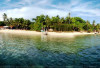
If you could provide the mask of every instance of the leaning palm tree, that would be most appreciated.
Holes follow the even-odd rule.
[[[4,21],[7,26],[7,22],[6,24],[7,20],[7,14],[5,13],[4,12],[3,17]]]
[[[7,19],[7,14],[5,13],[4,12],[3,17],[4,21],[8,20]]]

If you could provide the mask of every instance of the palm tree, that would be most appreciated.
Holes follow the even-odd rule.
[[[51,25],[53,26],[53,30],[56,30],[56,24],[57,22],[56,17],[52,17],[51,20]]]
[[[57,24],[61,23],[60,22],[60,18],[59,15],[56,16]]]
[[[11,27],[13,24],[13,18],[10,18],[9,20],[10,22]]]
[[[3,15],[4,22],[7,26],[7,14],[5,12]]]
[[[49,16],[47,15],[45,18],[46,27],[49,28],[51,24],[51,20]]]
[[[70,15],[72,14],[68,13],[69,23],[70,25]]]
[[[93,28],[93,31],[97,30],[95,28],[95,21],[94,19],[92,24]]]
[[[93,24],[92,24],[94,28],[95,26],[95,20],[93,20]]]
[[[63,16],[60,20],[60,22],[61,24],[65,22],[64,19],[64,18]]]
[[[5,13],[4,12],[3,17],[4,21],[8,20],[7,19],[7,14]]]

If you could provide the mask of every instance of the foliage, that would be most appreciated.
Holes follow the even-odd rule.
[[[92,29],[89,29],[88,31],[89,33],[92,32]]]
[[[5,23],[2,21],[0,21],[0,26],[5,26]]]
[[[34,30],[39,31],[41,30],[42,26],[42,24],[40,23],[34,23]]]
[[[4,22],[2,23],[1,21],[0,25],[5,25],[6,23],[6,25],[15,27],[17,29],[25,29],[32,30],[41,31],[39,30],[47,28],[47,30],[51,28],[55,31],[89,31],[87,32],[95,31],[99,31],[100,30],[100,26],[98,23],[96,26],[95,21],[95,19],[91,25],[90,22],[88,20],[86,21],[79,17],[73,17],[69,16],[72,14],[69,13],[67,17],[63,18],[65,17],[61,17],[58,15],[54,17],[52,17],[50,18],[47,14],[46,16],[44,15],[37,16],[37,17],[32,19],[33,22],[32,22],[29,20],[27,20],[23,18],[14,18],[16,19],[10,18],[8,20],[7,16],[8,15],[4,13],[3,18],[4,18]]]
[[[29,25],[30,30],[34,30],[34,26],[33,28],[34,24],[34,22]]]

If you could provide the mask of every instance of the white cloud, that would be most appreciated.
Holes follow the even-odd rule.
[[[17,18],[15,17],[19,18],[17,17],[23,17],[27,19],[30,19],[37,16],[42,14],[52,16],[60,15],[62,18],[62,16],[66,17],[69,11],[70,12],[73,14],[76,14],[71,16],[78,16],[85,17],[85,16],[90,18],[91,17],[100,17],[100,9],[96,8],[95,10],[94,7],[98,6],[98,4],[94,6],[92,5],[93,3],[93,1],[85,2],[86,3],[81,3],[81,0],[70,0],[70,2],[61,3],[57,4],[52,4],[53,0],[21,0],[21,1],[11,4],[9,2],[8,6],[9,5],[8,7],[22,7],[20,8],[9,9],[4,11],[0,11],[0,17],[4,12],[7,13],[8,17],[12,17]],[[9,1],[11,0],[7,0]]]
[[[2,18],[3,13],[6,13],[8,16],[8,18],[13,17],[14,18],[18,18],[23,17],[27,19],[31,19],[42,14],[47,15],[51,16],[49,17],[60,15],[61,17],[65,16],[63,17],[67,16],[67,12],[61,10],[53,9],[43,9],[39,7],[24,7],[22,8],[21,8],[17,9],[19,8],[13,9],[2,11],[0,11],[0,17],[1,15],[0,19],[1,18],[0,20],[4,20]]]

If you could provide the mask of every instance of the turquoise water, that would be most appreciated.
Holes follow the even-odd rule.
[[[61,37],[54,37],[42,35],[40,36],[25,35],[19,34],[21,35],[13,34],[0,33],[0,66],[5,66],[11,68],[9,67],[17,66],[21,66],[27,68],[32,67],[36,67],[40,68],[49,67],[51,68],[54,67],[58,68],[58,66],[62,68],[65,67],[82,67],[95,66],[99,67],[100,65],[100,35],[93,35],[77,36],[73,38]]]

